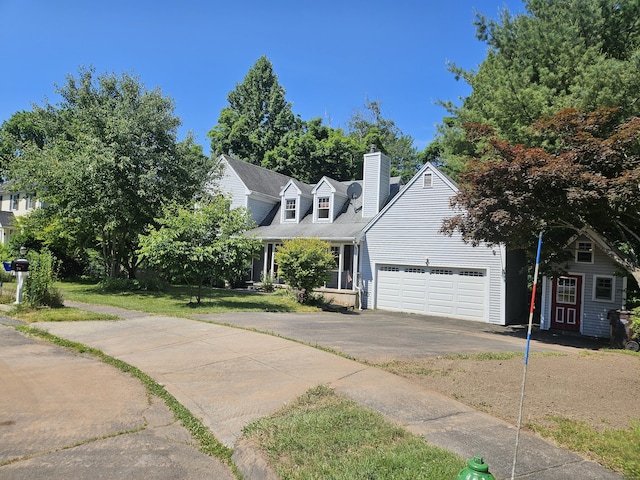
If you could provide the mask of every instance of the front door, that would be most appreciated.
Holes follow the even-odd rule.
[[[582,276],[568,275],[555,279],[553,283],[553,296],[551,318],[551,328],[554,328],[571,331],[580,331],[580,324],[582,300]]]

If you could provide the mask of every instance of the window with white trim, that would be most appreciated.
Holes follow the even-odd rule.
[[[295,220],[296,218],[296,199],[286,199],[285,202],[285,220]]]
[[[330,207],[330,197],[317,197],[317,219],[329,219]]]
[[[593,290],[593,300],[597,301],[610,302],[614,302],[615,284],[615,280],[613,276],[594,275]]]
[[[18,210],[19,206],[20,194],[12,194],[11,197],[11,203],[10,201],[11,206],[11,210]]]
[[[579,241],[576,243],[575,262],[578,263],[586,263],[593,264],[593,243],[586,241]]]
[[[432,188],[433,184],[433,174],[431,173],[425,173],[423,176],[423,188]]]

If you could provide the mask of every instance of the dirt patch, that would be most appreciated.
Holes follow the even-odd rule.
[[[593,352],[581,351],[577,353],[548,356],[531,355],[527,368],[522,424],[548,424],[550,416],[587,422],[600,431],[607,429],[625,429],[634,421],[640,420],[640,360],[639,356],[615,352]],[[521,394],[524,364],[523,356],[505,359],[451,358],[431,358],[422,360],[393,362],[389,369],[421,384],[425,387],[442,393],[498,418],[517,424]]]

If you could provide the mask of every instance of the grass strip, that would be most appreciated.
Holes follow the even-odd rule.
[[[419,437],[386,420],[382,415],[365,408],[324,386],[319,386],[310,390],[296,401],[270,416],[256,421],[245,427],[244,434],[250,441],[255,441],[266,454],[272,467],[281,479],[308,479],[357,480],[388,479],[405,480],[421,478],[443,479],[456,477],[465,464],[463,459],[452,453],[429,444]]]
[[[140,381],[149,393],[163,400],[167,406],[173,413],[175,418],[187,429],[198,444],[198,449],[205,454],[217,458],[229,466],[237,477],[242,478],[231,458],[233,451],[224,445],[216,439],[209,429],[161,385],[139,369],[127,363],[107,355],[101,351],[77,342],[73,342],[56,336],[42,330],[24,325],[16,329],[26,334],[38,337],[60,346],[72,349],[80,353],[87,353],[96,357],[105,363],[113,366],[123,372],[127,373]]]
[[[121,320],[118,316],[108,314],[92,312],[71,307],[53,308],[31,308],[24,306],[19,306],[9,313],[12,316],[28,323],[40,322],[85,321],[112,321]]]
[[[640,420],[635,422],[627,429],[622,430],[612,429],[599,432],[586,422],[581,422],[555,416],[548,416],[549,425],[533,424],[528,426],[544,437],[553,439],[560,445],[594,460],[612,470],[621,472],[625,478],[634,479],[640,478],[640,460],[637,455],[640,450]]]

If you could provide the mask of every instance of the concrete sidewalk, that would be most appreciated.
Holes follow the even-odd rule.
[[[407,380],[378,369],[281,338],[214,324],[108,308],[74,304],[82,308],[106,311],[127,319],[125,321],[50,323],[33,325],[57,336],[88,345],[137,367],[159,382],[187,408],[207,425],[220,441],[242,454],[237,443],[243,427],[253,420],[268,415],[317,384],[327,384],[363,405],[379,412],[429,441],[467,458],[481,454],[498,480],[510,477],[516,431],[513,426],[472,409],[458,402],[420,387]],[[575,478],[599,480],[623,478],[577,455],[558,448],[536,436],[522,432],[516,472],[519,479],[551,480]],[[238,466],[250,478],[264,478],[252,455],[236,455]]]

